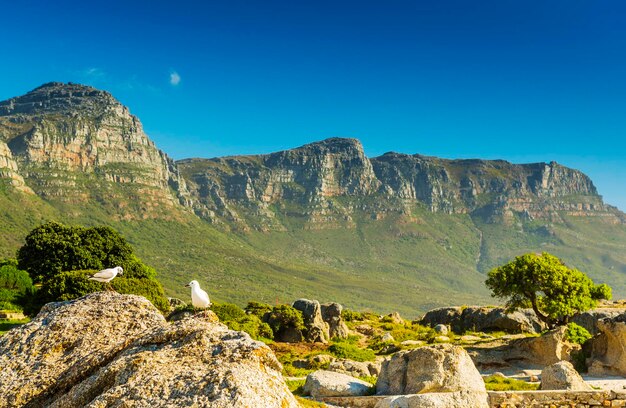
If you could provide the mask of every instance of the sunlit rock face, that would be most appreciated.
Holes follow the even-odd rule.
[[[140,120],[107,92],[83,85],[58,83],[48,83],[22,96],[0,102],[0,174],[12,184],[25,190],[30,189],[43,198],[69,203],[84,202],[91,200],[114,204],[109,209],[122,219],[161,217],[175,209],[189,204],[187,189],[172,160],[156,147],[144,132]]]

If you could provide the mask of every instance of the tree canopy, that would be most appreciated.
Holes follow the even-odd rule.
[[[33,281],[41,285],[35,300],[30,298],[30,303],[23,305],[26,312],[33,314],[46,302],[73,299],[102,289],[102,284],[88,280],[89,275],[98,270],[119,266],[124,269],[123,275],[117,277],[110,283],[118,292],[143,295],[162,311],[167,310],[169,306],[161,285],[156,279],[156,273],[154,269],[144,264],[133,252],[132,246],[116,231],[108,226],[87,227],[77,226],[68,226],[55,222],[48,222],[37,227],[28,234],[24,245],[17,251],[17,266],[27,271]]]
[[[572,316],[595,307],[598,299],[611,299],[611,288],[605,284],[597,285],[581,271],[567,266],[558,257],[545,252],[541,254],[531,253],[516,257],[513,261],[494,269],[489,272],[486,284],[494,297],[507,299],[506,305],[509,310],[513,310],[523,307],[532,307],[538,318],[546,323],[550,327],[567,324]]]

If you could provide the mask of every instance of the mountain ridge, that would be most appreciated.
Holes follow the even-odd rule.
[[[604,203],[588,175],[556,163],[513,164],[503,160],[451,159],[391,152],[369,158],[357,138],[332,138],[269,154],[171,160],[144,132],[140,120],[109,93],[78,84],[47,83],[25,95],[0,102],[0,252],[0,256],[11,256],[29,229],[47,220],[88,225],[108,224],[122,231],[146,262],[156,267],[169,295],[185,296],[180,282],[187,283],[191,274],[216,290],[215,299],[244,303],[251,298],[272,303],[279,296],[288,303],[301,296],[341,302],[350,307],[383,311],[398,310],[412,317],[428,308],[454,303],[465,304],[490,302],[484,283],[484,272],[524,252],[547,250],[589,273],[594,279],[613,285],[616,295],[626,295],[626,214]]]

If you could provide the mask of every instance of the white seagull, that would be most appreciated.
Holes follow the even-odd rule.
[[[205,291],[201,289],[199,284],[196,280],[192,280],[186,287],[191,287],[191,292],[192,304],[194,308],[204,309],[212,305],[211,304],[208,294]]]
[[[89,280],[92,280],[100,282],[109,284],[109,288],[110,286],[109,282],[117,276],[117,274],[123,274],[123,268],[119,266],[114,267],[116,268],[111,268],[102,270],[89,277]]]

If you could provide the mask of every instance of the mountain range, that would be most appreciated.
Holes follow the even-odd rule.
[[[555,163],[514,164],[500,160],[454,160],[392,152],[368,159],[358,139],[334,138],[271,154],[173,160],[155,146],[143,130],[141,122],[108,92],[79,84],[51,82],[0,104],[0,256],[12,256],[32,227],[49,220],[86,225],[109,224],[124,234],[143,260],[156,268],[168,294],[185,298],[184,283],[197,278],[216,300],[243,303],[251,299],[269,302],[289,302],[301,297],[340,302],[351,308],[387,312],[395,309],[411,317],[433,307],[453,304],[494,303],[484,286],[485,272],[523,252],[548,251],[588,274],[596,281],[610,284],[616,296],[626,296],[626,214],[603,202],[591,179],[581,172]]]

